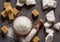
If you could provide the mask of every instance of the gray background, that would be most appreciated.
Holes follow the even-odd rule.
[[[19,13],[15,18],[19,16],[22,16],[23,15],[28,17],[32,20],[33,24],[37,24],[35,23],[39,20],[38,19],[42,18],[45,22],[46,20],[46,19],[45,15],[51,10],[53,10],[51,9],[43,10],[42,8],[42,4],[41,0],[36,0],[37,4],[35,6],[31,7],[29,7],[25,5],[21,8],[17,7],[16,6],[16,0],[7,0],[10,2],[11,2],[12,7],[15,7],[21,11]],[[41,29],[40,27],[39,33],[38,31],[37,35],[40,39],[40,41],[38,42],[45,42],[46,33],[45,32],[44,27],[43,25]],[[56,22],[60,22],[60,0],[55,0],[58,2],[57,7],[56,9],[53,9],[55,12]],[[12,26],[13,21],[8,21],[10,20],[3,18],[5,19],[1,18],[1,14],[0,16],[0,29],[1,27],[1,26],[5,25],[10,26]],[[59,32],[54,29],[53,28],[53,27],[51,28],[55,31],[54,34],[54,38],[53,42],[60,42],[60,30]],[[38,10],[40,14],[39,15],[36,19],[34,19],[31,13],[33,9],[37,9]],[[13,41],[13,39],[12,39],[8,37],[9,38],[5,38],[3,39],[0,35],[0,42],[11,42],[15,42],[15,41]],[[4,2],[6,2],[6,0],[0,0],[0,12],[4,9],[3,4],[4,6]],[[16,42],[19,42],[17,40]],[[11,41],[11,40],[12,40],[12,41]]]

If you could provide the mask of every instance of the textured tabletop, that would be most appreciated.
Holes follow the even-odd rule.
[[[31,7],[29,7],[25,5],[21,8],[20,7],[16,7],[16,0],[10,0],[8,1],[12,3],[10,4],[14,7],[15,7],[21,11],[19,13],[15,18],[19,16],[23,16],[22,15],[26,16],[31,19],[33,24],[35,24],[38,20],[38,19],[42,18],[45,22],[46,20],[46,19],[45,15],[51,10],[53,9],[51,9],[43,10],[42,7],[42,1],[40,0],[36,0],[37,4],[35,6]],[[46,34],[44,30],[44,26],[42,26],[42,27],[37,34],[37,35],[40,39],[40,41],[38,42],[45,42],[45,40]],[[60,22],[60,0],[56,0],[58,3],[56,9],[54,9],[55,12],[56,22]],[[12,26],[13,21],[11,21],[10,23],[8,19],[2,19],[0,14],[0,27],[1,29],[1,26],[5,25]],[[53,42],[60,42],[60,32],[59,32],[54,29],[52,30],[56,31],[54,33],[54,37]],[[35,20],[31,13],[33,9],[37,9],[40,14],[39,15]],[[0,42],[14,42],[16,41],[12,41],[14,40],[12,39],[8,37],[9,38],[5,38],[3,39],[0,35]],[[7,1],[5,0],[0,0],[0,12],[1,14],[1,12],[4,8],[3,5],[5,4],[3,3]],[[17,40],[16,42],[18,42]]]

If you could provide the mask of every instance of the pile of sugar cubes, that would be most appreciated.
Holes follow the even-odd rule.
[[[54,0],[42,0],[42,5],[43,3],[42,7],[43,5],[43,9],[46,9],[50,7],[52,8],[56,8],[57,4],[58,3]]]
[[[46,39],[45,37],[45,42],[52,42],[53,40],[54,34],[53,36],[54,30],[50,29],[52,27],[58,31],[60,30],[60,22],[56,23],[56,20],[54,15],[54,11],[52,9],[50,12],[46,14],[47,23],[46,21],[44,24],[45,30],[47,34]]]
[[[36,1],[34,0],[17,0],[16,6],[22,7],[25,3],[27,6],[31,5],[35,5],[36,3]]]
[[[46,21],[44,24],[45,30],[47,34],[46,39],[45,37],[45,42],[52,42],[53,40],[54,35],[52,34],[54,34],[54,30],[50,29],[53,28],[58,31],[60,30],[60,22],[56,23],[55,14],[54,16],[54,11],[52,10],[46,14],[47,23]]]
[[[45,42],[52,42],[53,40],[54,34],[54,30],[50,29],[52,28],[56,29],[58,32],[60,29],[60,22],[56,23],[55,15],[54,14],[54,10],[50,10],[52,11],[49,11],[46,15],[47,22],[44,23],[45,31],[47,34],[46,39],[45,37]],[[42,0],[42,3],[43,9],[52,8],[56,8],[57,6],[57,1],[53,0]]]
[[[54,35],[53,37],[54,30],[50,29],[52,25],[53,21],[54,23],[55,21],[54,11],[52,10],[46,14],[47,23],[46,21],[44,24],[45,30],[47,34],[46,39],[45,37],[45,42],[52,42],[53,40]]]

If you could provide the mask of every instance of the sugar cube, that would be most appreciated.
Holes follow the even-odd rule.
[[[22,3],[18,0],[17,1],[16,6],[18,6],[22,7],[25,3]]]
[[[26,5],[35,5],[36,3],[36,1],[34,0],[26,0]]]
[[[56,8],[57,4],[57,2],[55,1],[50,1],[48,4],[48,6],[52,8]]]
[[[33,39],[34,42],[38,42],[39,40],[39,39],[36,35]]]
[[[53,37],[54,37],[52,33],[50,33],[46,36],[45,41],[46,42],[52,42],[53,41]]]
[[[13,10],[13,14],[16,16],[19,11],[15,8]]]
[[[4,26],[0,29],[5,33],[9,32],[8,31],[8,30],[7,26]]]
[[[47,28],[51,27],[52,24],[49,22],[45,22],[44,24],[45,28]]]
[[[1,15],[4,17],[8,16],[7,15],[5,12],[5,10],[1,12]]]
[[[39,13],[35,8],[32,12],[32,13],[36,18],[39,14]]]
[[[50,29],[46,29],[46,33],[54,33],[54,30]]]
[[[53,26],[56,30],[60,30],[60,23],[55,23],[57,24],[53,24],[55,25]]]
[[[54,11],[52,10],[49,12],[48,12],[46,16],[47,20],[47,21],[51,22],[55,22],[55,20]]]

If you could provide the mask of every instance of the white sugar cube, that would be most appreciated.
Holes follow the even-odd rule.
[[[53,26],[56,30],[60,30],[60,23],[55,23],[57,24],[53,24],[55,25]]]
[[[44,9],[48,8],[48,4],[49,0],[42,0],[43,8]]]
[[[20,3],[19,0],[17,0],[16,6],[18,6],[22,7],[25,3]]]
[[[46,36],[45,41],[46,42],[52,42],[53,40],[53,35],[54,34],[50,33]]]
[[[55,8],[56,8],[57,4],[58,3],[54,0],[42,0],[43,8],[44,9],[46,9],[50,7]]]
[[[44,24],[45,28],[47,28],[51,27],[52,24],[48,22],[45,22]]]
[[[50,1],[48,4],[49,7],[56,8],[57,4],[57,2],[55,1]]]
[[[34,28],[35,29],[32,29],[30,33],[25,37],[25,41],[28,42],[30,42],[33,37],[34,37],[37,32],[38,31]]]
[[[13,38],[14,36],[14,32],[12,28],[10,27],[9,26],[7,36]]]
[[[54,33],[54,30],[50,29],[46,29],[46,33]]]
[[[36,3],[36,1],[34,0],[26,0],[26,5],[35,5]]]
[[[49,12],[48,12],[46,16],[47,20],[47,21],[51,22],[55,22],[55,20],[54,11],[52,10]]]

